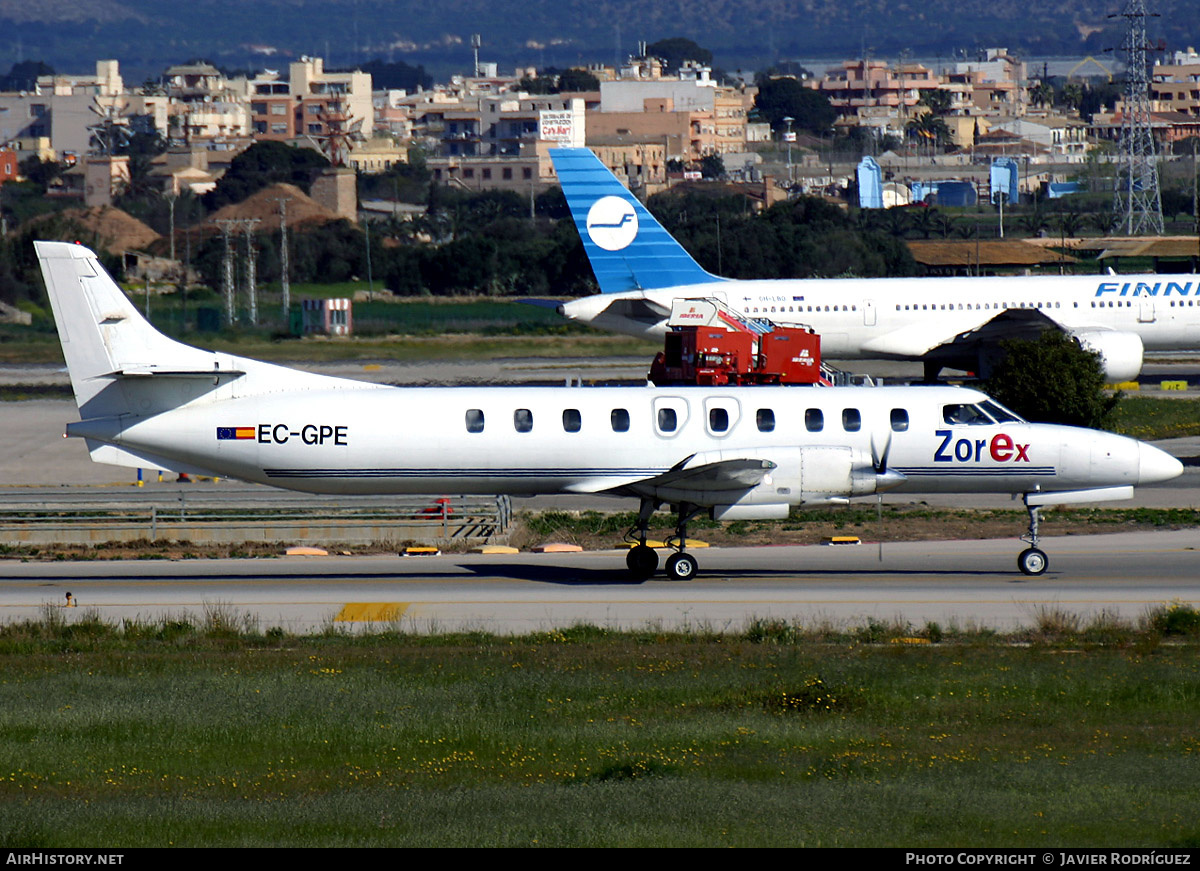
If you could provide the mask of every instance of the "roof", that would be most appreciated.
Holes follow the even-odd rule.
[[[55,220],[66,220],[82,227],[93,237],[87,241],[95,247],[101,247],[113,253],[144,249],[161,237],[153,229],[125,212],[112,206],[99,206],[86,209],[69,209],[40,216],[28,222],[35,226],[46,224],[52,233]]]
[[[922,265],[936,267],[1014,266],[1020,267],[1077,262],[1073,257],[1019,240],[908,240],[907,244],[915,260]]]
[[[322,206],[293,184],[277,183],[256,192],[241,202],[225,206],[209,217],[209,222],[227,219],[258,219],[266,223],[277,224],[279,214],[279,205],[277,199],[287,198],[287,222],[289,227],[306,222],[322,223],[340,219],[337,214]]]
[[[1200,256],[1200,241],[1194,236],[1175,236],[1167,237],[1115,238],[1098,239],[1093,247],[1102,249],[1098,259],[1136,256],[1140,257],[1183,258]]]

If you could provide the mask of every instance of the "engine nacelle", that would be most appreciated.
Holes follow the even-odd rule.
[[[786,517],[789,507],[804,504],[844,504],[849,498],[876,492],[880,481],[870,456],[866,451],[840,446],[815,446],[809,447],[758,449],[744,453],[746,457],[767,456],[777,465],[759,484],[729,503],[715,497],[712,515],[715,519],[775,519]],[[744,456],[740,451],[728,451],[731,455]]]
[[[1110,382],[1120,382],[1134,379],[1140,374],[1144,356],[1144,346],[1140,337],[1133,332],[1095,330],[1071,333],[1071,337],[1085,349],[1099,354],[1106,379]]]

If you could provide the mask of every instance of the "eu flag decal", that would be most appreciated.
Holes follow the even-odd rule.
[[[217,440],[230,440],[255,439],[255,427],[217,427]]]

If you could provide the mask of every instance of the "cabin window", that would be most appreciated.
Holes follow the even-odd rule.
[[[630,427],[630,418],[628,410],[623,408],[612,409],[610,417],[613,432],[627,432]]]
[[[465,418],[466,428],[469,433],[479,433],[483,431],[485,420],[483,411],[479,409],[469,409],[466,413]]]
[[[518,409],[514,411],[513,421],[515,430],[520,433],[531,432],[533,425],[533,416],[531,410],[527,409]]]
[[[577,409],[565,409],[562,414],[563,431],[571,433],[579,432],[581,428],[581,412]]]
[[[805,423],[806,429],[810,432],[820,432],[823,428],[823,412],[819,409],[814,409],[810,408],[805,410]]]
[[[677,429],[678,423],[676,409],[663,407],[658,410],[657,421],[659,430],[663,432],[673,432]]]
[[[756,418],[757,427],[760,432],[772,432],[775,427],[775,416],[773,410],[764,408],[765,409],[757,409]]]
[[[727,409],[718,407],[709,410],[709,423],[710,429],[714,432],[726,432],[729,428],[729,414]]]
[[[890,413],[890,420],[892,431],[899,432],[907,431],[909,424],[909,416],[906,409],[898,408],[893,408]]]
[[[861,414],[859,410],[854,408],[848,408],[843,410],[842,415],[842,421],[843,429],[848,432],[855,432],[861,430]]]

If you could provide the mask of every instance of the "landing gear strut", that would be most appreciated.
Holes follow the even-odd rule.
[[[627,566],[633,581],[639,583],[653,576],[658,567],[658,556],[654,549],[646,544],[649,519],[659,505],[653,500],[644,497],[641,501],[638,519],[635,525],[626,535],[626,540],[636,540],[637,544],[630,548],[626,558]]]
[[[1023,498],[1030,517],[1029,532],[1020,539],[1031,545],[1018,556],[1018,567],[1023,574],[1033,576],[1042,575],[1048,569],[1048,559],[1046,555],[1038,546],[1040,538],[1038,530],[1040,506],[1030,506],[1028,500],[1028,493]]]
[[[687,540],[687,527],[688,521],[702,511],[703,507],[681,502],[678,506],[678,512],[679,518],[674,536],[667,541],[668,545],[676,548],[677,552],[669,558],[666,564],[667,575],[673,580],[691,580],[698,573],[698,563],[694,557],[685,552]]]
[[[625,559],[633,582],[642,582],[653,576],[658,568],[658,557],[654,549],[647,545],[649,518],[658,507],[658,502],[649,498],[642,498],[637,523],[625,536],[626,540],[636,542],[630,549]],[[667,545],[677,551],[666,561],[665,570],[671,580],[691,580],[698,573],[698,563],[693,556],[685,552],[687,537],[687,525],[690,519],[705,509],[690,503],[679,503],[678,508],[678,519],[674,535],[667,540]]]

